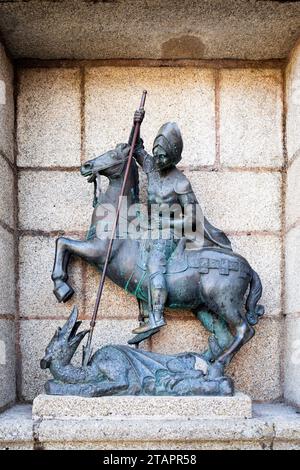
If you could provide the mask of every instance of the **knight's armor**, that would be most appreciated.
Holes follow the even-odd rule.
[[[199,205],[189,181],[183,173],[176,168],[176,164],[181,160],[183,145],[181,133],[176,123],[168,122],[160,128],[153,144],[153,156],[147,153],[144,148],[143,141],[139,136],[135,151],[134,156],[145,172],[148,180],[148,226],[150,230],[149,252],[147,266],[149,277],[151,294],[150,298],[152,315],[148,325],[142,325],[133,332],[140,333],[165,325],[163,313],[167,295],[167,290],[165,276],[167,262],[183,234],[183,208],[190,203],[195,207]],[[225,234],[210,224],[204,217],[201,226],[206,245],[216,245],[223,248],[231,249],[230,241]],[[170,208],[175,205],[181,209],[179,214],[172,212],[173,216],[170,220],[170,212],[166,211],[167,215],[164,215],[164,211],[157,211],[158,207],[166,207],[166,204]],[[157,157],[161,152],[163,156],[162,165]],[[153,234],[153,228],[157,231]]]

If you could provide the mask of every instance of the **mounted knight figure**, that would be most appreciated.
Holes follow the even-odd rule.
[[[181,239],[183,247],[186,241],[194,243],[196,238],[198,249],[204,246],[212,246],[231,250],[231,243],[225,234],[210,223],[203,215],[198,201],[188,179],[176,166],[182,159],[183,142],[180,130],[175,122],[168,122],[161,126],[153,144],[152,156],[144,148],[143,141],[139,135],[134,154],[136,160],[146,173],[148,182],[148,231],[149,235],[147,267],[150,284],[149,288],[150,292],[149,307],[152,311],[149,322],[141,322],[140,326],[132,332],[139,334],[167,325],[164,318],[164,308],[168,294],[165,276],[167,263]],[[145,113],[143,109],[135,111],[133,127],[129,140],[130,144],[136,123],[142,123]]]
[[[262,286],[259,276],[244,257],[232,251],[230,242],[224,233],[212,225],[202,216],[199,204],[188,179],[175,167],[180,162],[183,145],[181,135],[176,123],[166,123],[160,129],[153,145],[153,155],[148,154],[138,133],[139,127],[144,117],[143,105],[134,116],[135,132],[132,138],[134,145],[123,143],[82,165],[81,173],[91,183],[103,176],[108,178],[108,188],[96,196],[90,227],[86,239],[78,240],[62,236],[57,239],[52,279],[54,283],[54,293],[59,302],[66,302],[74,293],[72,286],[68,283],[68,266],[72,255],[78,256],[96,268],[102,275],[96,300],[100,300],[105,275],[116,284],[137,298],[141,308],[140,325],[135,331],[136,335],[127,343],[136,344],[157,333],[164,324],[164,307],[193,312],[196,317],[211,334],[206,350],[201,355],[211,368],[213,364],[218,376],[222,378],[223,370],[240,348],[250,340],[255,332],[253,327],[263,315],[265,309],[258,303],[262,293]],[[139,204],[139,185],[137,161],[148,176],[147,232],[151,228],[146,238],[114,236],[116,228],[120,228],[119,218],[115,217],[111,230],[103,238],[98,229],[99,213],[106,214],[103,210],[107,203],[118,215],[122,197],[126,196],[127,208]],[[194,243],[194,237],[202,233],[201,247],[191,249],[187,245],[190,238]],[[89,339],[95,325],[96,307],[90,323]],[[92,359],[89,353],[85,355],[84,365],[88,365]],[[156,216],[158,221],[154,225],[155,237],[152,232],[152,224]],[[89,351],[91,342],[87,342],[85,351]],[[127,221],[131,222],[131,215],[127,212]],[[156,211],[153,217],[153,205]]]

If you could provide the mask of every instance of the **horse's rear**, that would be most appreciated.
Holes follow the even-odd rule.
[[[194,311],[199,319],[212,334],[212,340],[216,342],[217,353],[212,353],[209,359],[214,359],[223,364],[227,364],[233,356],[255,333],[253,326],[264,313],[264,308],[258,302],[262,294],[262,286],[259,276],[251,267],[245,258],[227,250],[211,248],[205,248],[201,250],[185,254],[186,270],[183,262],[181,272],[174,273],[167,275],[169,294],[167,303],[170,308],[188,308]],[[247,299],[245,297],[248,287],[250,287]],[[219,335],[219,343],[215,338]]]
[[[252,275],[252,269],[246,259],[241,256],[230,251],[214,248],[204,248],[200,250],[185,250],[179,258],[169,260],[167,272],[166,276],[169,289],[168,306],[172,308],[181,307],[195,309],[203,304],[208,305],[212,307],[215,299],[215,295],[223,297],[225,292],[231,292],[231,297],[242,299],[247,289]]]

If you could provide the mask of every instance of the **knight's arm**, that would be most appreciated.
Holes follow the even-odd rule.
[[[175,184],[175,190],[178,196],[179,202],[184,212],[184,218],[189,227],[195,227],[196,223],[199,218],[199,210],[201,213],[201,209],[199,203],[193,190],[190,183],[187,178],[184,177],[177,180]]]
[[[135,147],[133,156],[147,174],[152,166],[152,156],[146,152],[142,138],[140,136],[140,132],[138,132],[137,141]],[[138,109],[134,114],[133,126],[129,138],[129,144],[131,145],[135,129],[135,126],[137,123],[142,124],[145,114],[144,109]]]
[[[203,233],[203,223],[201,223],[203,217],[202,213],[201,208],[193,191],[180,195],[179,198],[180,203],[183,209],[184,225],[183,227],[184,231],[184,236],[188,239],[193,239],[195,232],[198,232],[200,227],[200,232]],[[201,225],[199,227],[199,221]],[[190,237],[188,236],[190,232]]]
[[[200,205],[188,179],[183,175],[177,179],[174,188],[182,211],[181,222],[181,227],[180,222],[178,218],[178,224],[174,224],[174,228],[178,228],[178,233],[179,237],[183,236],[190,241],[202,240],[206,236],[205,231],[205,221]]]

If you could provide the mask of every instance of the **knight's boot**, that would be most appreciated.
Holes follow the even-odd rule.
[[[163,306],[159,305],[153,307],[152,315],[150,315],[150,317],[149,322],[141,324],[140,326],[133,330],[131,331],[135,334],[139,334],[143,333],[162,327],[166,325],[163,314],[163,310],[164,310]]]
[[[132,330],[132,333],[135,334],[139,334],[144,333],[153,329],[156,326],[152,326],[149,321],[148,323],[143,323],[141,324],[136,328]]]
[[[160,327],[165,326],[166,324],[164,317],[164,307],[161,305],[155,305],[153,308],[153,315],[156,329],[158,327]]]

